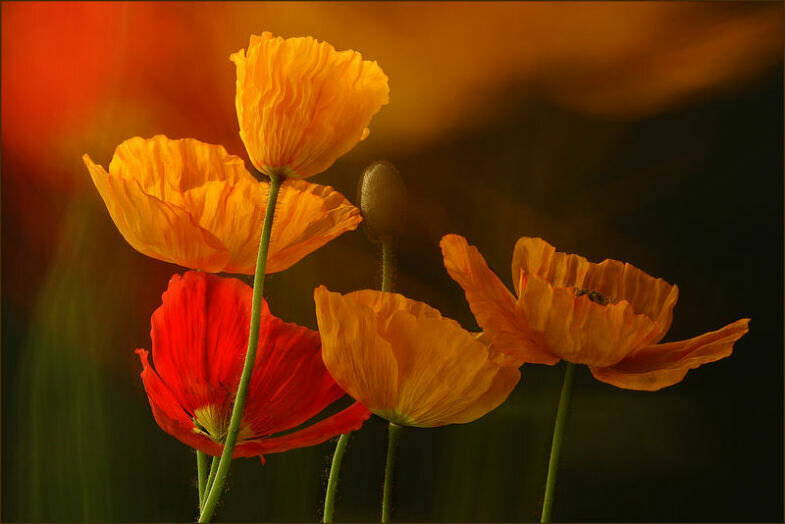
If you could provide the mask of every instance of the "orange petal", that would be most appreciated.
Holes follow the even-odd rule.
[[[516,285],[521,271],[535,275],[547,281],[555,288],[575,288],[599,292],[615,302],[625,300],[631,304],[635,313],[646,315],[657,324],[657,328],[651,332],[645,344],[659,341],[670,327],[672,319],[672,311],[678,299],[678,288],[661,279],[652,277],[630,264],[608,259],[598,264],[593,264],[582,256],[557,252],[553,246],[539,238],[522,237],[517,241],[514,252],[512,265],[513,279]],[[517,287],[516,292],[521,293]]]
[[[118,147],[110,166],[110,174],[85,157],[85,162],[118,227],[132,246],[149,256],[188,267],[213,272],[221,271],[252,274],[255,269],[258,246],[269,194],[269,183],[256,180],[245,168],[241,159],[227,153],[223,147],[203,143],[192,139],[172,140],[160,135],[147,140],[138,137],[127,140]],[[284,270],[345,231],[356,229],[361,220],[360,211],[331,187],[312,184],[298,180],[286,180],[279,194],[266,271],[272,273]]]
[[[553,365],[560,359],[545,350],[542,343],[519,315],[514,297],[487,265],[482,256],[475,247],[469,245],[464,237],[451,234],[443,237],[440,243],[446,269],[450,275],[464,290],[471,309],[477,321],[498,351],[509,354],[524,362]]]
[[[370,119],[389,99],[388,79],[376,62],[365,61],[357,51],[337,52],[330,44],[307,37],[282,39],[265,32],[260,36],[252,35],[247,51],[241,50],[230,56],[237,70],[236,107],[241,135],[253,164],[262,172],[281,171],[288,176],[305,178],[326,170],[338,157],[346,153],[367,136]]]
[[[220,240],[197,224],[185,210],[144,192],[136,180],[110,175],[99,165],[92,162],[88,155],[84,155],[83,159],[98,190],[102,197],[113,220],[126,241],[138,251],[153,258],[211,272],[222,271],[229,258],[229,253]]]
[[[635,313],[631,304],[626,301],[605,305],[592,302],[587,295],[576,296],[573,287],[555,288],[546,280],[533,274],[522,273],[519,283],[520,294],[517,305],[519,313],[531,330],[535,332],[548,352],[570,362],[599,366],[607,366],[618,362],[636,347],[648,340],[656,326],[649,317]]]
[[[398,365],[389,343],[379,335],[376,316],[372,310],[340,294],[328,291],[323,285],[314,291],[317,320],[322,343],[322,357],[328,370],[338,385],[351,396],[372,411],[394,410],[398,388]]]
[[[623,360],[611,367],[591,367],[592,374],[599,380],[626,389],[654,391],[680,382],[689,370],[731,355],[734,343],[748,332],[749,319],[741,319],[716,331],[708,333],[686,340],[643,347],[635,351]]]
[[[491,361],[489,348],[451,319],[428,317],[418,317],[407,311],[399,310],[390,317],[382,335],[391,343],[399,368],[399,386],[396,413],[405,415],[407,425],[423,427],[432,427],[455,423],[467,423],[482,417],[502,403],[520,380],[520,372],[514,366],[502,367]]]

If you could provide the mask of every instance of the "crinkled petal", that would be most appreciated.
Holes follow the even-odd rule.
[[[632,350],[651,338],[651,332],[658,327],[645,315],[635,313],[630,303],[626,301],[603,305],[591,301],[587,295],[576,296],[573,288],[554,288],[548,281],[535,275],[521,272],[519,284],[520,295],[517,304],[519,314],[529,328],[535,332],[549,353],[571,362],[597,366],[606,366],[614,364],[626,356]]]
[[[323,285],[314,291],[317,319],[322,342],[322,355],[324,363],[337,384],[351,396],[374,412],[394,409],[396,404],[398,376],[398,366],[390,344],[379,335],[377,318],[372,309],[345,296],[328,291]]]
[[[252,35],[247,50],[241,50],[231,56],[237,71],[236,106],[241,135],[253,164],[267,175],[279,169],[289,176],[304,178],[324,171],[340,156],[347,152],[367,136],[370,119],[389,99],[388,79],[375,62],[365,61],[357,51],[337,52],[330,44],[307,37],[282,39],[265,32],[260,36]]]
[[[591,371],[595,378],[621,388],[637,390],[654,391],[680,382],[690,369],[694,369],[706,363],[713,362],[731,355],[734,343],[748,332],[749,319],[741,319],[716,331],[704,334],[687,340],[646,346],[638,349],[621,361],[610,367],[592,367]]]
[[[136,180],[110,175],[99,165],[92,162],[88,155],[84,155],[83,159],[99,192],[105,203],[109,212],[119,231],[130,245],[138,251],[150,257],[188,267],[198,268],[211,272],[221,271],[225,267],[230,255],[221,241],[194,221],[186,210],[145,192]]]
[[[595,264],[578,255],[557,252],[554,246],[539,238],[522,237],[517,241],[514,251],[512,265],[513,278],[519,295],[518,280],[521,270],[548,281],[554,288],[574,288],[602,293],[613,302],[625,300],[631,304],[635,313],[646,315],[657,325],[657,329],[651,331],[645,343],[652,343],[661,339],[670,327],[672,320],[672,311],[678,299],[678,288],[661,279],[652,277],[632,265],[611,259]]]
[[[488,266],[478,250],[467,243],[466,239],[458,235],[451,234],[443,237],[440,243],[446,269],[450,275],[464,290],[471,309],[478,323],[492,342],[497,351],[508,354],[524,362],[552,365],[559,361],[558,357],[545,351],[542,343],[535,332],[528,327],[517,311],[515,298]]]

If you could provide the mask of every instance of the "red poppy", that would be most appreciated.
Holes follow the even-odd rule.
[[[163,304],[152,314],[151,327],[153,369],[148,360],[149,352],[138,348],[143,367],[141,375],[155,419],[162,429],[187,445],[214,456],[221,455],[247,347],[253,289],[237,279],[219,277],[201,272],[187,272],[182,276],[174,274],[163,297]],[[318,444],[340,434],[358,429],[371,414],[365,407],[357,403],[310,426],[276,437],[271,435],[300,426],[344,395],[344,391],[335,383],[322,362],[320,338],[318,332],[279,319],[271,314],[266,304],[262,304],[259,345],[234,457],[259,456]]]

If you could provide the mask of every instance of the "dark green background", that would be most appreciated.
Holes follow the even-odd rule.
[[[443,270],[438,240],[450,231],[467,236],[511,288],[509,265],[514,242],[520,235],[541,236],[562,250],[598,260],[608,257],[627,261],[680,287],[681,296],[667,341],[687,338],[750,316],[750,332],[736,344],[734,356],[690,372],[682,383],[655,393],[625,391],[594,380],[584,367],[578,369],[556,494],[554,519],[585,521],[782,521],[783,305],[783,78],[781,64],[742,88],[638,121],[615,121],[574,113],[527,94],[496,121],[408,157],[391,158],[405,177],[410,193],[407,235],[399,242],[396,290],[429,303],[470,329],[477,329],[461,290]],[[14,187],[4,184],[2,196],[2,286],[29,280],[31,309],[2,304],[2,520],[7,521],[186,521],[196,516],[194,452],[156,427],[139,378],[140,365],[132,349],[149,346],[149,319],[171,274],[183,269],[144,257],[125,244],[95,191],[55,204],[61,212],[59,241],[50,266],[26,265],[25,240],[14,227]],[[551,433],[563,368],[526,365],[519,386],[501,407],[474,423],[433,429],[405,429],[399,450],[394,516],[399,521],[526,521],[538,518]],[[264,468],[256,458],[235,461],[217,521],[304,521],[319,518],[333,442],[268,457]],[[312,289],[320,284],[341,292],[376,286],[379,275],[376,249],[361,232],[347,233],[285,272],[270,277],[265,291],[274,314],[315,328]],[[337,520],[373,521],[379,517],[386,434],[384,422],[374,417],[353,438],[344,461],[336,513]],[[362,167],[349,154],[314,182],[330,184],[351,198]],[[24,168],[20,160],[3,155],[3,174]]]

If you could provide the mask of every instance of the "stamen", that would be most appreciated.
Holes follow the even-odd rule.
[[[575,288],[575,297],[585,295],[593,302],[597,303],[601,305],[607,305],[611,302],[610,298],[598,292],[597,291],[579,288]]]

